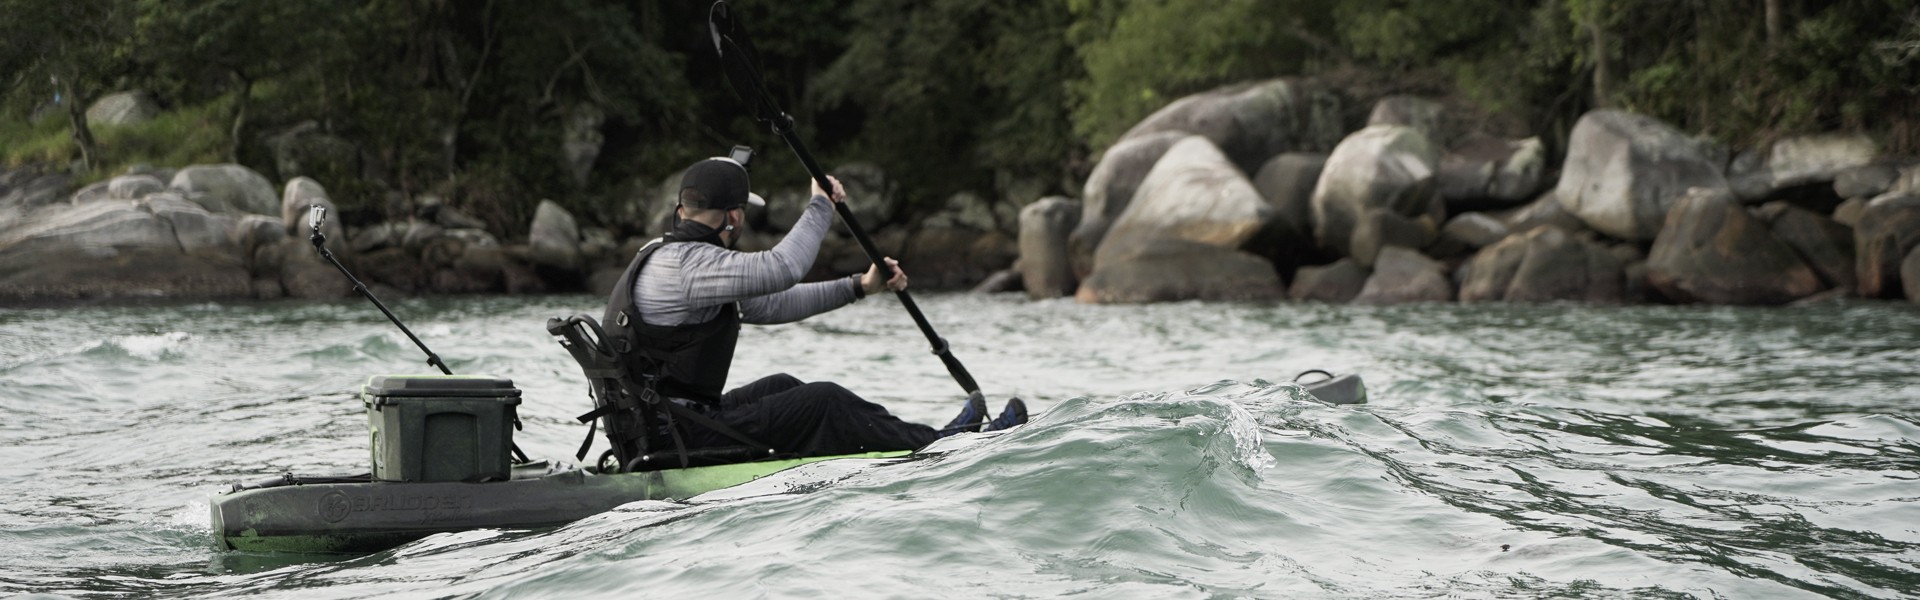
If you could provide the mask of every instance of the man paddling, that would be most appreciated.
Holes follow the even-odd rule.
[[[813,456],[916,449],[952,433],[978,430],[988,407],[976,394],[945,429],[902,421],[884,409],[831,382],[806,383],[783,372],[723,393],[741,323],[772,324],[792,322],[844,306],[875,292],[906,289],[909,280],[893,258],[885,259],[895,275],[884,282],[877,264],[863,275],[812,283],[799,283],[812,266],[832,220],[833,204],[846,198],[836,179],[831,195],[814,183],[808,206],[786,237],[770,251],[748,253],[733,250],[744,230],[746,206],[764,206],[764,200],[750,192],[744,147],[733,157],[718,157],[697,162],[683,174],[676,211],[678,223],[670,233],[644,247],[616,286],[604,321],[610,334],[641,350],[629,354],[629,372],[658,374],[656,393],[782,453]],[[694,424],[684,428],[688,449],[738,445],[727,433]],[[1015,397],[984,429],[990,432],[1026,422],[1025,404]]]

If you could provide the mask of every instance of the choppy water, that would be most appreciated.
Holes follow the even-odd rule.
[[[1844,304],[1810,308],[1227,305],[1084,306],[1019,298],[923,295],[922,306],[993,397],[1027,397],[1037,418],[1005,436],[972,439],[938,458],[859,470],[812,469],[796,494],[779,481],[682,503],[643,502],[551,531],[479,531],[434,537],[388,552],[352,558],[215,553],[207,529],[207,498],[232,482],[271,474],[365,472],[364,418],[351,393],[369,374],[428,371],[408,342],[359,301],[0,311],[0,593],[44,592],[79,597],[1059,597],[1902,597],[1920,593],[1920,310],[1901,304]],[[570,419],[588,406],[574,366],[540,329],[546,316],[599,311],[594,297],[403,300],[395,308],[459,372],[510,376],[526,393],[519,444],[537,456],[569,457],[583,430]],[[777,371],[841,382],[920,422],[943,422],[954,410],[956,389],[893,301],[880,299],[794,325],[749,330],[735,382]],[[1373,389],[1369,406],[1323,406],[1280,381],[1314,367],[1363,374]]]

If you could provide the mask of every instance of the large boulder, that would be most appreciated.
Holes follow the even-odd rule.
[[[1657,236],[1674,202],[1692,186],[1725,191],[1729,185],[1707,145],[1652,117],[1615,110],[1595,110],[1584,115],[1572,130],[1565,161],[1555,196],[1564,207],[1594,229],[1611,236],[1632,241],[1649,241]]]
[[[1112,224],[1125,210],[1149,172],[1173,144],[1191,135],[1183,131],[1164,131],[1123,139],[1108,149],[1091,173],[1083,189],[1083,213],[1079,223],[1069,237],[1070,254],[1076,277],[1083,278],[1093,269],[1093,255]]]
[[[158,116],[161,112],[160,108],[150,95],[141,90],[108,94],[95,101],[86,111],[87,121],[90,126],[110,126],[129,125],[147,122]]]
[[[1857,290],[1857,281],[1853,229],[1821,215],[1783,201],[1775,201],[1762,206],[1756,214],[1767,222],[1771,233],[1790,247],[1819,274],[1829,286],[1849,290]]]
[[[585,274],[585,265],[581,248],[582,234],[572,214],[558,204],[550,200],[542,200],[536,209],[534,218],[528,233],[528,259],[537,273],[548,279],[563,279],[576,284]]]
[[[1115,251],[1108,251],[1108,244],[1102,244],[1102,260],[1098,269],[1078,287],[1075,298],[1081,303],[1140,303],[1184,300],[1241,301],[1278,299],[1284,295],[1279,276],[1266,259],[1240,250],[1182,239],[1159,238],[1117,246]]]
[[[1099,271],[1110,256],[1134,254],[1127,246],[1158,239],[1180,239],[1232,249],[1241,249],[1264,241],[1261,236],[1268,231],[1275,212],[1240,171],[1235,168],[1221,151],[1203,137],[1191,136],[1168,150],[1143,181],[1133,201],[1115,223],[1096,252],[1095,272]]]
[[[1362,217],[1371,209],[1379,208],[1411,218],[1429,211],[1436,198],[1433,183],[1440,152],[1423,133],[1405,126],[1379,125],[1365,128],[1347,137],[1331,154],[1312,194],[1311,205],[1317,243],[1322,248],[1341,255],[1351,256],[1351,238]]]
[[[1034,300],[1072,295],[1078,283],[1070,261],[1067,237],[1077,225],[1081,212],[1081,203],[1064,197],[1055,196],[1041,199],[1021,210],[1018,243],[1020,256],[1019,271],[1026,291]]]
[[[326,189],[315,180],[305,177],[295,177],[284,186],[281,198],[279,215],[285,231],[290,236],[306,239],[311,235],[310,221],[311,207],[317,205],[323,207],[327,216],[321,230],[329,242],[329,249],[337,252],[350,251],[342,223],[344,216],[339,214]]]
[[[1483,250],[1461,268],[1459,299],[1463,302],[1496,301],[1525,302],[1579,301],[1618,303],[1624,298],[1623,262],[1608,248],[1552,226],[1542,226],[1523,234],[1513,235]]]
[[[246,167],[234,164],[188,166],[176,173],[168,186],[181,191],[191,200],[214,212],[233,212],[272,215],[279,215],[281,206],[276,200],[272,184],[263,176]]]
[[[1676,201],[1650,251],[1648,261],[1648,282],[1666,297],[1675,301],[1720,304],[1783,304],[1824,290],[1819,276],[1788,245],[1771,235],[1766,225],[1737,202],[1729,191],[1722,189],[1694,189]]]
[[[1352,301],[1363,290],[1370,273],[1350,258],[1342,258],[1328,265],[1300,267],[1297,272],[1287,295],[1295,300],[1343,303]]]
[[[1767,157],[1766,168],[1771,177],[1771,184],[1776,189],[1813,183],[1828,184],[1835,182],[1840,174],[1848,170],[1872,164],[1879,155],[1878,145],[1864,133],[1829,133],[1788,137],[1773,144]]]
[[[1889,298],[1901,293],[1900,264],[1904,257],[1920,244],[1920,193],[1890,192],[1869,201],[1862,211],[1855,229],[1856,269],[1860,296],[1868,298]]]
[[[1276,226],[1279,232],[1291,238],[1310,241],[1313,231],[1311,206],[1312,194],[1328,159],[1326,154],[1289,152],[1277,155],[1261,166],[1254,176],[1253,183],[1263,198],[1275,208]]]
[[[1833,190],[1836,196],[1843,199],[1869,198],[1877,196],[1891,189],[1900,178],[1900,171],[1896,165],[1888,163],[1875,163],[1843,169],[1836,174],[1833,181]]]
[[[1454,299],[1454,283],[1447,277],[1445,265],[1414,250],[1397,246],[1390,246],[1381,250],[1373,272],[1353,302],[1365,304],[1394,304],[1424,302],[1445,302]]]
[[[1179,131],[1204,136],[1220,148],[1243,173],[1252,173],[1271,156],[1288,151],[1324,152],[1339,141],[1343,128],[1340,117],[1341,103],[1337,96],[1318,85],[1299,80],[1275,79],[1228,86],[1179,99],[1149,116],[1122,136],[1123,140],[1166,131]]]
[[[252,285],[244,261],[232,249],[229,217],[214,215],[174,194],[154,194],[139,202],[101,202],[78,205],[51,205],[26,215],[0,235],[0,302],[11,302],[108,298],[164,298],[207,299],[252,297]]]
[[[1585,222],[1565,208],[1557,199],[1557,191],[1548,188],[1540,197],[1523,207],[1501,213],[1497,215],[1511,232],[1526,232],[1543,225],[1559,227],[1570,232],[1591,231]]]
[[[949,196],[940,210],[925,216],[918,225],[925,228],[960,228],[983,232],[991,231],[1013,233],[1018,231],[1019,208],[1008,201],[999,201],[970,192],[960,192]]]
[[[1544,179],[1546,151],[1538,136],[1521,140],[1508,140],[1486,136],[1471,136],[1452,148],[1440,160],[1436,186],[1440,196],[1455,210],[1511,207],[1528,201],[1539,191]]]

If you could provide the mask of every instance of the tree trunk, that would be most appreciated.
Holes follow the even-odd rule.
[[[230,128],[230,141],[227,153],[228,162],[238,164],[240,160],[239,154],[244,140],[245,128],[251,93],[252,80],[237,70],[230,73],[240,84]]]
[[[1766,40],[1769,47],[1777,46],[1781,31],[1782,11],[1781,0],[1764,0]]]
[[[1610,59],[1608,51],[1609,44],[1606,32],[1600,21],[1600,17],[1596,14],[1591,17],[1587,25],[1588,32],[1592,42],[1593,80],[1593,100],[1595,108],[1606,108],[1610,106],[1612,79]]]
[[[59,77],[59,83],[67,105],[72,138],[80,153],[83,166],[89,173],[98,167],[97,147],[87,119],[85,104],[70,76]]]

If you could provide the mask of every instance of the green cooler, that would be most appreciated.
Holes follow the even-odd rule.
[[[360,396],[366,406],[371,433],[373,479],[380,481],[412,482],[503,481],[510,476],[513,425],[521,395],[509,379],[481,376],[389,375],[370,377]]]

